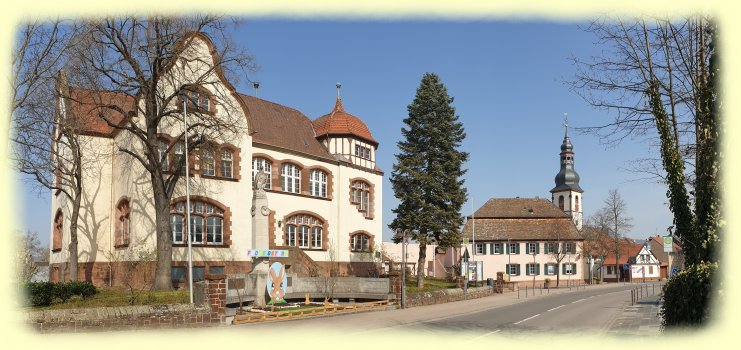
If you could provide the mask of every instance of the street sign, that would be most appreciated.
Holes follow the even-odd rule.
[[[463,238],[463,244],[466,245],[470,242],[469,241],[468,238]]]
[[[470,257],[468,252],[467,247],[466,247],[464,251],[464,253],[462,257],[462,261],[464,262],[468,262],[468,261]]]
[[[671,236],[664,236],[663,239],[663,248],[664,252],[672,252],[673,246],[673,237]]]
[[[247,253],[247,257],[276,257],[285,258],[289,256],[289,250],[266,250],[254,249],[250,249]]]
[[[628,264],[624,264],[623,266],[623,270],[627,270],[629,269],[629,265]]]

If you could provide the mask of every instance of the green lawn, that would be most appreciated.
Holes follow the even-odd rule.
[[[31,308],[31,310],[48,310],[78,308],[113,307],[121,306],[138,305],[173,304],[189,303],[189,297],[188,290],[166,291],[140,291],[133,299],[130,292],[122,289],[114,288],[98,288],[98,293],[86,299],[83,299],[77,296],[70,298],[67,302],[61,303],[56,303],[46,307]]]
[[[436,279],[432,279],[426,278],[424,282],[424,288],[417,288],[416,283],[416,277],[411,277],[406,280],[407,292],[409,293],[426,292],[443,289],[447,289],[456,288],[455,283],[444,280]]]

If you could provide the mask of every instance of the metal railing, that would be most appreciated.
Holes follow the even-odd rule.
[[[642,284],[633,288],[630,290],[631,296],[631,305],[635,305],[640,299],[651,296],[661,295],[663,288],[664,283],[653,283],[649,284]]]

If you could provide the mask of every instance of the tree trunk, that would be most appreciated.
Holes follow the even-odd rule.
[[[559,287],[560,283],[560,262],[561,261],[557,262],[556,271],[557,284],[557,288]]]
[[[426,257],[426,244],[420,241],[419,248],[419,255],[417,265],[418,265],[417,270],[417,288],[424,288],[425,265]]]
[[[71,281],[78,281],[78,239],[77,235],[78,227],[78,222],[81,199],[80,188],[76,192],[75,197],[72,203],[72,210],[70,220],[70,235],[69,254],[70,276]]]
[[[155,211],[156,235],[156,255],[157,259],[155,273],[154,282],[152,288],[154,290],[172,290],[171,270],[172,262],[172,243],[170,221],[169,222],[170,203],[163,184],[159,179],[152,179]],[[188,227],[189,223],[185,223],[184,229],[187,240],[189,232]]]

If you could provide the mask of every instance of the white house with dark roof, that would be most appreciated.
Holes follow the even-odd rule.
[[[377,142],[361,120],[345,111],[338,92],[334,108],[326,115],[312,120],[296,109],[236,92],[218,69],[211,69],[217,60],[211,39],[198,33],[192,37],[185,52],[199,59],[185,60],[183,65],[200,64],[204,67],[184,67],[183,72],[210,71],[198,87],[186,73],[165,80],[175,85],[160,87],[170,91],[184,90],[189,94],[188,107],[216,118],[229,118],[240,127],[235,134],[210,139],[207,145],[190,153],[190,208],[185,208],[185,188],[181,177],[172,197],[170,219],[172,230],[173,283],[177,285],[185,281],[187,271],[186,210],[190,211],[193,234],[194,280],[202,279],[205,273],[242,273],[251,271],[251,259],[246,252],[254,248],[251,210],[254,176],[260,169],[269,175],[267,183],[269,249],[289,250],[289,258],[284,261],[292,273],[307,274],[313,269],[324,269],[331,261],[339,262],[342,274],[366,276],[377,266],[374,252],[382,231],[382,172],[376,164]],[[137,118],[137,98],[125,94],[81,89],[61,84],[64,98],[59,100],[59,113],[82,121],[78,131],[85,149],[83,156],[96,155],[84,160],[92,170],[83,174],[84,192],[79,222],[79,276],[98,285],[117,284],[115,271],[127,260],[142,259],[140,271],[153,271],[153,263],[138,252],[152,252],[155,248],[154,208],[148,173],[128,155],[116,151],[116,145],[140,142],[126,131],[112,127],[100,119],[101,113],[109,113],[107,119],[117,124],[142,123],[144,118]],[[52,281],[64,281],[69,274],[68,259],[70,204],[58,193],[52,193],[50,275]],[[183,156],[183,146],[174,138],[183,131],[179,113],[160,127],[159,156],[165,171],[177,171],[172,164]],[[118,107],[101,111],[100,103]]]
[[[510,280],[522,284],[532,283],[539,285],[546,279],[563,282],[583,280],[585,275],[585,258],[581,252],[583,241],[579,233],[582,223],[582,207],[581,196],[584,191],[579,187],[579,177],[574,168],[573,146],[568,135],[568,125],[565,123],[566,131],[560,152],[560,170],[555,179],[556,186],[550,191],[552,195],[551,201],[540,198],[494,198],[489,200],[472,215],[468,217],[462,232],[463,237],[469,241],[467,248],[471,256],[470,260],[483,261],[483,278],[496,278],[498,272],[509,274]]]

